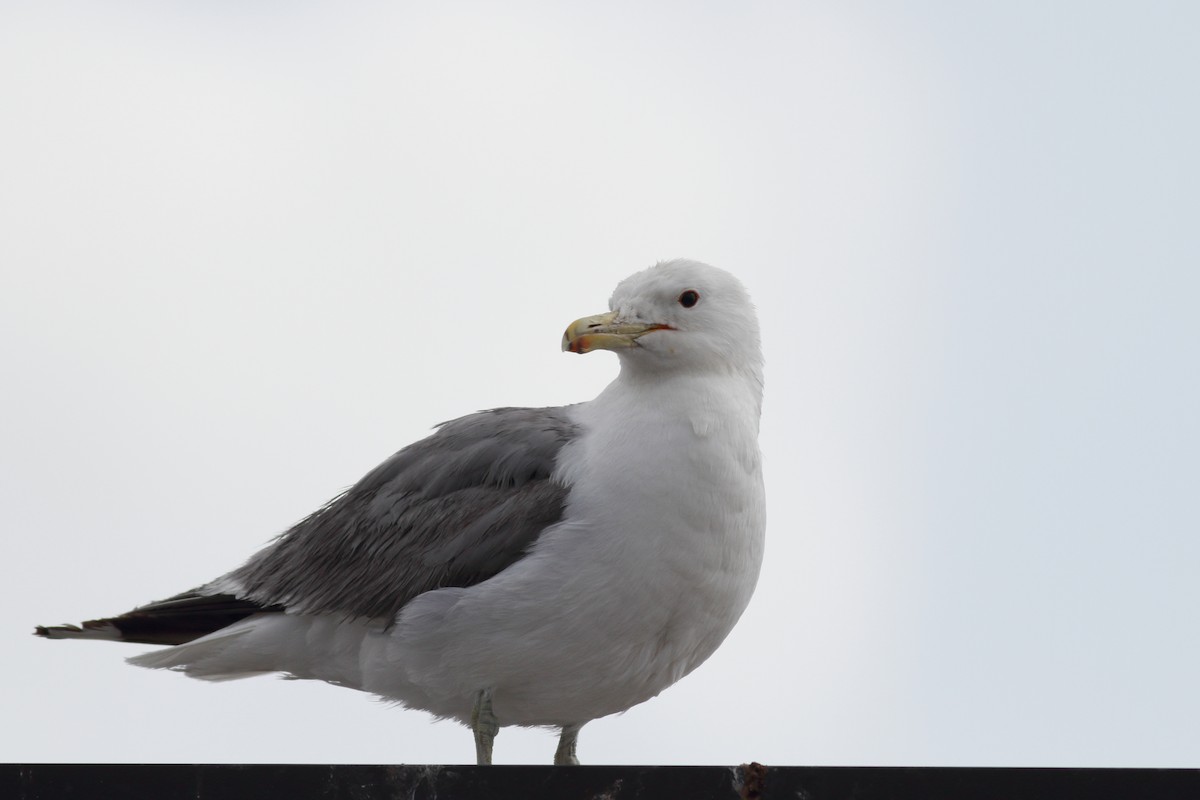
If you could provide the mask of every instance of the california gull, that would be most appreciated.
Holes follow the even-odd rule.
[[[644,703],[692,671],[714,652],[742,615],[756,584],[763,552],[765,501],[758,444],[762,375],[758,322],[746,290],[730,273],[697,262],[678,260],[655,265],[620,282],[609,301],[610,312],[580,319],[568,326],[561,346],[575,354],[607,349],[619,355],[620,375],[593,401],[563,407],[491,409],[442,424],[434,434],[399,451],[334,500],[291,528],[240,567],[206,585],[115,617],[35,630],[39,636],[172,645],[128,659],[139,666],[177,670],[196,678],[219,681],[275,672],[354,688],[468,724],[474,732],[478,764],[491,763],[493,738],[501,725],[546,726],[561,729],[555,764],[576,764],[576,737],[584,723]]]

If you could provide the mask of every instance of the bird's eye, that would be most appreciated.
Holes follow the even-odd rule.
[[[691,308],[696,305],[700,298],[699,292],[689,289],[681,293],[678,298],[678,302],[685,308]]]

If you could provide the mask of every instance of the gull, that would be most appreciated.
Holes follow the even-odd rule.
[[[764,546],[765,502],[758,437],[762,395],[762,365],[757,317],[744,286],[728,272],[692,260],[657,263],[618,283],[606,312],[571,322],[562,339],[563,351],[612,351],[620,360],[620,375],[593,400],[563,407],[492,409],[444,423],[430,436],[398,451],[339,496],[282,534],[238,568],[204,585],[114,617],[34,630],[39,636],[169,645],[128,659],[137,666],[176,670],[195,678],[217,681],[276,673],[349,687],[469,725],[474,734],[477,764],[491,764],[495,736],[501,726],[542,726],[560,730],[554,764],[577,764],[577,738],[583,724],[644,703],[684,677],[712,655],[744,612],[757,582]]]

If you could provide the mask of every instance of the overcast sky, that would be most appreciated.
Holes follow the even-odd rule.
[[[661,258],[688,256],[736,271],[757,301],[765,338],[767,385],[762,434],[769,503],[768,558],[755,600],[725,646],[702,668],[655,700],[582,730],[584,763],[1200,766],[1200,371],[1199,6],[1191,2],[583,3],[52,2],[0,4],[0,648],[0,761],[72,761],[464,763],[475,756],[467,729],[324,684],[260,678],[214,685],[123,664],[143,646],[35,640],[31,627],[118,613],[221,575],[433,424],[483,407],[563,404],[592,398],[617,372],[614,357],[560,354],[562,328],[602,309],[617,280]],[[496,742],[497,763],[549,763],[555,735],[506,728]]]

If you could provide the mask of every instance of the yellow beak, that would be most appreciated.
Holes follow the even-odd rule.
[[[669,326],[658,324],[632,323],[616,323],[616,312],[610,312],[579,319],[570,324],[563,335],[562,350],[583,354],[597,349],[618,350],[634,347],[638,338],[647,333],[657,330],[667,329]]]

